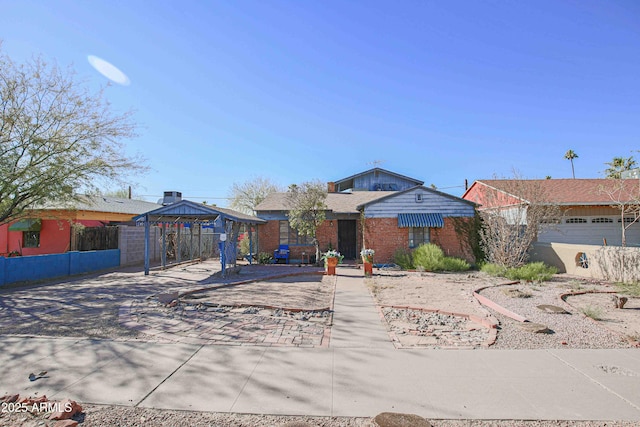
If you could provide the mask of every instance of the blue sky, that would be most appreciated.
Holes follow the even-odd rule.
[[[632,155],[640,156],[640,89],[640,2],[634,1],[180,1],[1,1],[0,34],[4,51],[19,62],[37,53],[64,66],[71,64],[86,84],[95,89],[109,81],[90,66],[87,57],[92,54],[112,63],[130,78],[130,86],[112,85],[105,92],[115,111],[134,110],[141,136],[126,143],[130,153],[143,153],[152,169],[146,176],[135,178],[134,192],[152,201],[166,190],[177,190],[194,201],[206,200],[224,206],[231,184],[262,175],[282,185],[316,179],[331,181],[371,168],[376,160],[384,168],[422,180],[454,195],[462,195],[464,181],[511,175],[513,168],[526,178],[571,178],[571,165],[563,156],[571,148],[580,156],[575,161],[576,178],[603,177],[604,161]]]

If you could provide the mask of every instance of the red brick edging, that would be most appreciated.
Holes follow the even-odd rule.
[[[488,307],[499,313],[519,322],[529,322],[526,318],[515,313],[505,308],[491,300],[479,294],[483,290],[492,287],[506,286],[520,283],[519,281],[510,282],[496,285],[487,286],[476,289],[473,293],[473,295],[479,303]]]
[[[616,291],[608,291],[588,290],[583,291],[573,291],[561,294],[559,297],[562,302],[563,302],[576,311],[576,307],[570,304],[566,299],[571,296],[602,293],[603,294],[612,294],[619,293]],[[588,316],[582,315],[586,318],[602,327],[611,332],[621,337],[629,342],[632,346],[636,347],[640,347],[640,342],[620,332],[608,327],[601,322],[594,319]]]

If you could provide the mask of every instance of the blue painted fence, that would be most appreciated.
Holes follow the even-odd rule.
[[[8,258],[0,257],[0,286],[11,283],[32,281],[85,273],[117,267],[120,265],[120,249],[80,252],[74,251],[61,254],[13,257]]]

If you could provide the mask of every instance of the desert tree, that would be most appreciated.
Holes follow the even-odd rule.
[[[288,215],[290,226],[301,235],[307,236],[311,238],[315,247],[316,257],[316,264],[320,259],[320,252],[319,243],[317,237],[317,231],[320,225],[325,221],[327,207],[326,202],[327,194],[327,190],[324,184],[319,181],[309,181],[298,185],[294,184],[290,185],[287,194],[287,201],[289,210]]]
[[[230,208],[248,214],[254,214],[256,206],[262,202],[269,194],[284,191],[284,189],[267,178],[261,177],[257,177],[241,183],[234,183],[231,188],[229,194],[230,204]]]
[[[634,168],[638,164],[632,156],[627,158],[621,157],[614,157],[611,162],[604,163],[609,166],[605,171],[606,178],[620,179],[622,172],[630,170]]]
[[[0,50],[0,224],[9,222],[24,215],[26,211],[51,202],[58,204],[67,203],[78,197],[78,191],[90,192],[96,190],[99,183],[106,184],[115,182],[122,183],[126,174],[146,169],[139,157],[127,157],[122,140],[135,136],[135,126],[130,113],[115,114],[104,97],[104,91],[91,92],[76,80],[73,70],[64,71],[38,57],[22,63],[17,63]]]
[[[570,160],[571,164],[572,171],[572,175],[573,179],[575,179],[575,175],[574,164],[573,160],[579,157],[574,151],[570,149],[570,150],[567,151],[564,156],[565,159]]]
[[[627,247],[626,236],[626,231],[634,224],[640,220],[640,181],[637,179],[612,179],[599,186],[598,190],[601,194],[605,194],[611,201],[611,206],[619,211],[619,218],[621,233],[621,246]]]
[[[551,195],[546,192],[541,180],[526,180],[515,175],[513,179],[489,180],[482,205],[477,211],[481,221],[479,232],[480,246],[484,254],[486,261],[504,267],[519,267],[528,261],[528,251],[540,232],[556,226],[561,217],[561,211],[558,204],[553,202]]]

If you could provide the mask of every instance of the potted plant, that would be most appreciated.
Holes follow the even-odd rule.
[[[364,265],[364,274],[368,277],[372,275],[373,271],[372,269],[373,265],[373,257],[375,253],[375,249],[368,249],[364,248],[366,249],[362,249],[361,254],[360,252]]]
[[[323,253],[321,258],[324,262],[327,269],[327,275],[335,275],[335,269],[338,264],[341,263],[344,257],[336,250],[331,249],[324,253]]]

